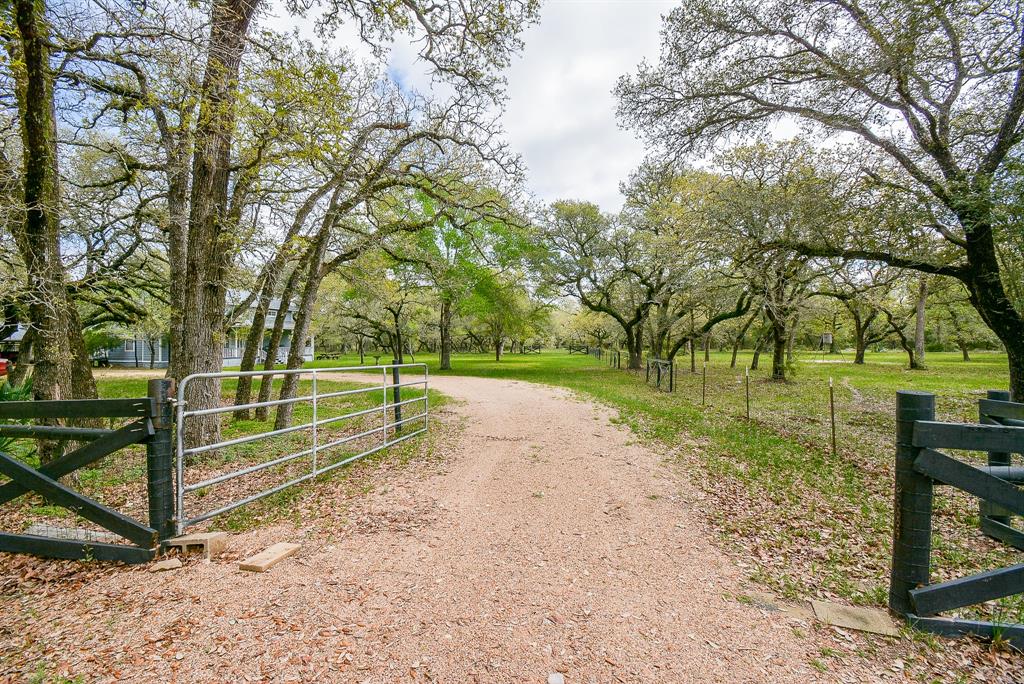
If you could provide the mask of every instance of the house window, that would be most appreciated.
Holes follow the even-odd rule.
[[[124,342],[124,352],[135,353],[135,343],[136,343],[135,339],[126,339]]]

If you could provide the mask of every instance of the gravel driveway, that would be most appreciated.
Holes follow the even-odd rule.
[[[740,570],[714,546],[691,502],[697,494],[659,455],[635,443],[629,430],[611,424],[612,412],[575,399],[566,391],[514,381],[436,376],[431,385],[459,401],[441,419],[463,423],[444,458],[393,471],[336,515],[234,536],[229,557],[206,563],[192,559],[181,569],[155,575],[139,569],[103,572],[81,585],[25,600],[11,628],[46,651],[57,672],[86,673],[86,681],[543,682],[560,672],[566,682],[799,682],[826,680],[808,664],[816,649],[809,624],[785,613],[766,611],[734,597],[745,590]],[[264,574],[241,573],[233,560],[277,541],[302,541],[302,551]]]

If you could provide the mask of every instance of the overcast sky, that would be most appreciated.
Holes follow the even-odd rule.
[[[633,70],[644,57],[655,61],[658,55],[660,18],[675,3],[659,0],[549,0],[543,4],[540,22],[525,34],[525,49],[508,74],[510,98],[504,120],[510,143],[524,158],[528,168],[530,189],[543,201],[565,198],[591,200],[607,211],[618,210],[623,202],[617,186],[644,157],[643,145],[629,132],[618,129],[615,117],[616,102],[611,92],[618,77]]]
[[[643,145],[630,133],[619,129],[615,117],[615,100],[611,92],[618,77],[633,70],[642,59],[656,60],[658,54],[660,19],[675,3],[665,0],[543,0],[539,23],[524,33],[525,48],[507,73],[509,98],[503,120],[509,142],[527,163],[529,188],[538,200],[581,199],[595,202],[605,211],[617,211],[623,202],[617,186],[644,157]],[[390,56],[390,70],[402,80],[423,90],[430,87],[422,66],[415,63],[415,52],[409,45],[396,45]],[[357,54],[366,55],[355,35],[341,32],[337,41],[352,47]],[[279,9],[273,13],[284,21],[295,20]]]

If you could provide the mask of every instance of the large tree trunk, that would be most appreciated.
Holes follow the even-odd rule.
[[[24,221],[14,223],[14,238],[24,263],[30,292],[29,313],[34,333],[33,397],[38,400],[55,400],[96,397],[96,391],[76,309],[68,296],[60,245],[60,197],[53,85],[49,62],[49,39],[43,3],[36,0],[16,0],[13,9],[18,41],[8,43],[13,65],[15,94],[20,118],[23,156]],[[42,440],[39,444],[40,460],[45,463],[60,455],[60,444]]]
[[[786,362],[791,365],[794,361],[794,349],[799,321],[799,317],[794,317],[793,323],[790,327],[786,344]]]
[[[765,345],[770,335],[770,331],[766,330],[759,336],[755,346],[750,366],[749,365],[750,370],[757,370],[759,367],[759,359]]]
[[[773,344],[772,371],[772,380],[779,381],[786,381],[786,347],[788,339],[787,332],[784,325],[776,323],[772,325],[771,333]]]
[[[441,304],[439,327],[440,329],[440,370],[451,370],[451,354],[452,350],[451,327],[453,315],[453,308],[451,302],[446,299],[442,299]]]
[[[493,340],[494,349],[495,353],[495,361],[500,363],[504,347],[504,337],[498,337]]]
[[[628,369],[635,370],[640,370],[642,366],[643,344],[642,335],[637,335],[632,331],[626,331],[626,344],[628,355]]]
[[[747,333],[750,327],[759,314],[759,311],[755,311],[753,315],[749,317],[735,337],[733,342],[730,368],[735,368],[737,361],[738,352]]]
[[[296,369],[301,367],[303,362],[302,356],[308,337],[316,296],[325,273],[323,272],[322,265],[328,242],[328,233],[323,230],[313,245],[306,265],[307,271],[305,284],[295,320],[287,362],[287,369]],[[298,374],[288,374],[283,377],[279,399],[292,399],[296,396],[299,380]],[[278,405],[275,422],[275,429],[283,429],[291,425],[294,403]]]
[[[779,314],[770,306],[765,309],[770,326],[768,333],[771,337],[773,345],[772,368],[772,380],[785,381],[786,377],[786,348],[789,336],[787,323],[783,315]]]
[[[916,303],[915,328],[915,353],[917,366],[923,369],[925,361],[925,338],[926,306],[928,286],[926,277],[921,277],[919,281],[918,293]]]
[[[870,319],[866,323],[859,314],[851,311],[851,315],[854,321],[855,351],[855,355],[854,364],[861,365],[865,364],[865,355],[867,343],[866,336],[868,327],[870,323]]]
[[[244,345],[245,346],[240,363],[240,371],[247,372],[254,370],[258,353],[262,350],[262,346],[269,309],[277,283],[277,273],[272,275],[268,273],[261,289],[260,295],[253,312],[251,323]],[[252,376],[243,376],[238,378],[234,404],[238,406],[249,404],[251,400]],[[233,417],[238,420],[248,420],[250,416],[250,409],[241,409],[234,412]],[[278,312],[277,317],[287,316],[287,310]],[[268,380],[272,378],[263,377]]]
[[[306,257],[304,257],[294,268],[286,281],[285,286],[281,295],[279,310],[268,344],[267,354],[262,368],[266,371],[272,371],[276,365],[277,351],[283,338],[285,321],[295,293],[298,288]],[[273,375],[267,374],[262,377],[257,402],[262,403],[269,401],[273,386]],[[268,420],[269,412],[269,407],[261,406],[255,409],[255,419],[262,421]]]
[[[962,353],[962,359],[965,363],[970,361],[969,349],[967,343],[962,339],[957,339],[956,344],[960,349]]]
[[[217,372],[222,371],[226,293],[226,274],[234,251],[233,236],[226,230],[231,159],[231,144],[235,128],[239,69],[251,20],[261,0],[217,0],[212,7],[209,46],[196,126],[192,171],[189,221],[184,263],[171,263],[172,269],[184,269],[187,274],[179,292],[172,291],[172,308],[181,312],[181,326],[174,371],[177,381],[190,373]],[[186,387],[185,400],[190,409],[210,408],[220,403],[220,382],[214,378],[190,382]],[[220,439],[219,415],[193,417],[187,422],[184,437],[186,446],[211,443]]]

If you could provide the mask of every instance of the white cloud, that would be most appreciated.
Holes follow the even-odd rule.
[[[618,77],[633,70],[643,58],[657,59],[661,18],[675,3],[658,0],[563,1],[550,1],[543,6],[539,24],[525,33],[525,51],[509,71],[509,101],[504,121],[512,147],[522,153],[529,170],[529,186],[545,202],[560,198],[587,199],[610,211],[618,210],[623,202],[617,186],[644,157],[643,144],[631,133],[618,128],[615,118],[616,101],[611,92]]]
[[[611,92],[619,76],[633,71],[641,59],[657,60],[661,18],[675,3],[669,0],[549,0],[542,5],[539,23],[524,32],[525,49],[507,72],[509,101],[502,121],[513,150],[521,154],[528,168],[528,188],[543,202],[567,198],[593,201],[607,211],[618,211],[623,201],[617,186],[643,160],[644,146],[632,133],[619,129],[615,117],[616,102]],[[389,70],[406,84],[425,91],[431,87],[424,65],[416,61],[416,47],[403,40],[389,54]],[[353,27],[342,27],[336,42],[354,48],[359,39]],[[310,36],[309,23],[288,17],[287,12],[277,8],[278,21],[267,22],[280,25],[294,22],[303,25],[303,34]],[[356,55],[366,56],[365,49],[355,48]]]

